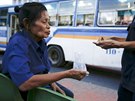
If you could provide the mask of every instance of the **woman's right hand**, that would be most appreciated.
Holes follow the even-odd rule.
[[[67,71],[68,73],[68,77],[71,78],[78,80],[80,80],[84,78],[87,74],[87,72],[86,71],[82,71],[74,69],[71,69]]]

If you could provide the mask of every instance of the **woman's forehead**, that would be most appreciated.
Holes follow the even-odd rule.
[[[49,15],[47,11],[42,11],[41,14],[41,18],[48,19],[49,19]]]

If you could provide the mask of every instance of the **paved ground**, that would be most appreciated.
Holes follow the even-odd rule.
[[[117,91],[119,83],[119,78],[121,77],[117,75],[117,74],[109,72],[99,71],[98,72],[92,71],[90,75],[86,77],[81,81],[79,81],[71,79],[64,79],[60,81],[59,82],[73,91],[75,95],[75,99],[78,101],[116,101],[117,99]],[[53,68],[52,72],[53,71],[60,71],[65,69],[63,69],[57,68]]]
[[[91,84],[83,82],[81,82],[74,80],[69,80],[65,79],[65,80],[60,81],[61,83],[73,91],[75,95],[75,99],[78,101],[116,101],[117,97],[116,90],[110,89],[108,93],[108,89],[106,89],[106,87],[97,86],[97,85],[91,83]]]

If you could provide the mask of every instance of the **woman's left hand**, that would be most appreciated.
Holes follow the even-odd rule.
[[[66,95],[64,91],[54,82],[55,83],[51,83],[51,86],[54,91],[57,91],[64,95]]]

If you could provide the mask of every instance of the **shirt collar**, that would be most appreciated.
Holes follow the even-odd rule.
[[[30,42],[34,47],[36,49],[40,48],[39,44],[32,38],[28,32],[24,29],[23,31],[22,29],[22,31],[25,37],[26,36]]]

